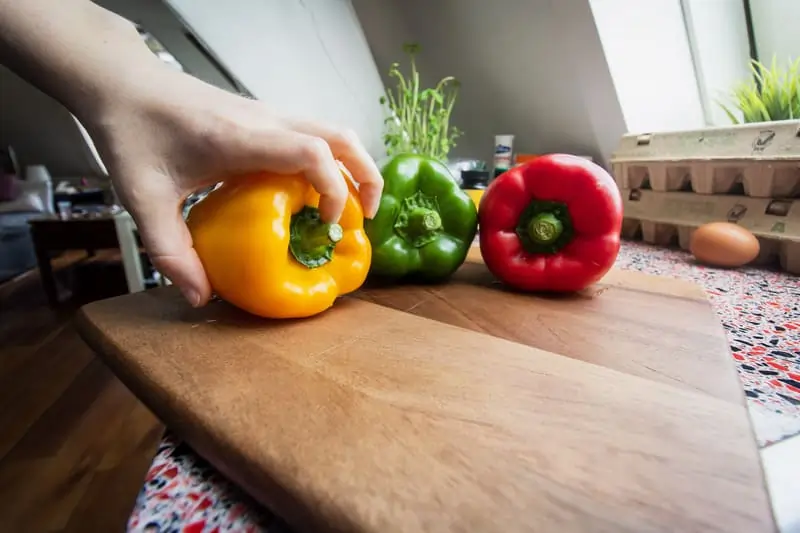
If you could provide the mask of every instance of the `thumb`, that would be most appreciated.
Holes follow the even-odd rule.
[[[155,268],[181,290],[184,296],[192,306],[198,307],[206,304],[211,297],[211,288],[200,259],[192,245],[192,239],[179,208],[160,203],[151,205],[145,211],[133,215],[138,227],[144,245]]]

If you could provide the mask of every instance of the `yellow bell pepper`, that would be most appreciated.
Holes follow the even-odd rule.
[[[353,180],[345,168],[339,165],[350,190],[343,213],[338,224],[321,223],[318,210],[319,195],[302,175],[283,175],[261,173],[224,183],[191,208],[187,221],[195,248],[205,269],[213,291],[222,299],[250,313],[268,318],[300,318],[315,315],[331,307],[337,297],[354,291],[364,283],[371,263],[371,246],[364,230],[364,215]]]

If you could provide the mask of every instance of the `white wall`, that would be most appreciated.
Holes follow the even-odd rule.
[[[797,59],[800,55],[800,0],[750,0],[757,51],[760,61],[767,64],[771,63],[773,55],[777,56],[778,62],[785,62],[788,58]]]
[[[349,0],[228,0],[223,3],[216,0],[166,0],[180,16],[215,53],[222,63],[259,99],[275,105],[285,112],[308,118],[327,121],[356,130],[374,158],[381,156],[383,116],[378,100],[383,90],[381,80],[358,21]]]
[[[170,53],[177,58],[186,72],[213,85],[233,91],[234,87],[223,75],[185,35],[187,30],[166,4],[161,0],[92,0],[97,4],[122,16],[135,23],[139,23],[144,29],[154,35]]]
[[[466,133],[453,153],[457,156],[489,157],[494,133],[514,133],[517,152],[568,151],[587,153],[604,160],[611,154],[622,133],[690,129],[729,122],[717,103],[736,82],[746,77],[749,52],[742,0],[497,0],[491,3],[479,0],[352,0],[385,84],[394,84],[385,76],[392,61],[406,65],[401,43],[412,40],[421,43],[423,50],[418,62],[427,85],[449,74],[462,81],[461,93],[453,115],[453,123]]]
[[[481,0],[352,0],[384,83],[395,85],[386,77],[390,64],[397,61],[408,71],[402,43],[413,40],[423,47],[418,60],[424,85],[429,86],[445,76],[454,75],[462,84],[451,122],[466,133],[451,155],[490,159],[495,134],[514,134],[516,152],[568,151],[595,156],[601,160],[609,155],[626,129],[587,1],[509,0],[490,2]]]
[[[740,82],[748,80],[750,76],[749,64],[750,54],[744,6],[742,0],[683,0],[689,32],[694,54],[696,71],[699,79],[707,123],[711,125],[730,125],[730,120],[719,105],[720,100],[732,109],[729,94],[732,88]],[[760,0],[751,0],[752,5]]]
[[[631,132],[665,131],[702,127],[705,122],[702,102],[696,76],[680,0],[590,0],[591,7],[628,128]],[[713,4],[715,0],[703,0]]]

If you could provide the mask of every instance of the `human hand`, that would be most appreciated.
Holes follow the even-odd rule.
[[[365,216],[372,218],[376,213],[383,185],[379,170],[355,134],[312,122],[294,120],[279,116],[264,103],[235,95],[159,65],[148,79],[146,86],[110,99],[82,120],[93,139],[121,201],[134,218],[146,249],[156,269],[179,287],[192,306],[204,305],[211,296],[211,288],[181,213],[182,202],[190,193],[223,180],[261,170],[279,173],[303,173],[321,196],[319,208],[323,220],[337,222],[349,191],[334,159],[338,159],[348,168],[358,185]]]

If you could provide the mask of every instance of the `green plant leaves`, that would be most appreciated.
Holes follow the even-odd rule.
[[[742,82],[733,88],[730,95],[736,108],[742,115],[741,122],[737,117],[729,107],[719,101],[720,107],[725,111],[732,123],[737,124],[743,122],[748,123],[785,120],[800,118],[800,58],[791,63],[784,69],[779,68],[776,57],[773,57],[772,64],[768,67],[758,61],[752,60],[750,66],[754,78],[748,82]]]
[[[456,145],[455,141],[463,132],[449,125],[450,118],[458,93],[459,83],[454,77],[446,77],[439,81],[435,87],[421,89],[415,58],[422,48],[416,43],[406,43],[403,47],[404,52],[410,57],[411,76],[404,76],[396,62],[392,64],[389,71],[389,77],[398,81],[394,90],[388,89],[386,95],[380,98],[381,105],[386,106],[389,114],[385,121],[386,129],[384,140],[388,156],[406,152],[426,155],[444,161],[452,148]]]

